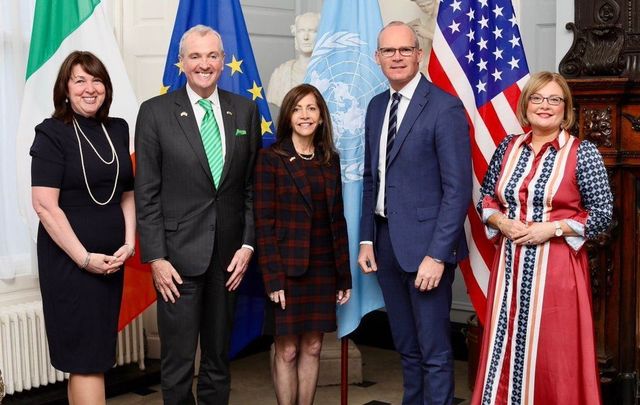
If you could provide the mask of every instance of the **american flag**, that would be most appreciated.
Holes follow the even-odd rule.
[[[480,320],[484,321],[489,274],[495,251],[494,245],[486,239],[483,222],[474,208],[479,196],[479,188],[495,148],[507,134],[523,132],[515,113],[518,99],[522,88],[529,78],[529,73],[517,21],[511,0],[440,0],[439,9],[428,70],[429,77],[436,85],[460,98],[464,104],[469,122],[473,167],[474,203],[469,208],[465,228],[471,256],[460,264],[470,298]]]

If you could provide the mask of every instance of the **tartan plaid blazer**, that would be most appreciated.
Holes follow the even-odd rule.
[[[309,174],[303,168],[290,140],[281,146],[287,152],[287,156],[278,155],[270,148],[261,149],[257,161],[254,180],[254,209],[258,258],[267,293],[284,289],[285,276],[300,276],[305,274],[309,265],[312,216],[313,211],[311,189],[308,179]],[[337,290],[351,289],[351,279],[347,229],[343,211],[342,189],[339,158],[336,153],[329,166],[322,166],[322,174],[325,182],[327,203],[330,219],[334,255],[337,272]]]

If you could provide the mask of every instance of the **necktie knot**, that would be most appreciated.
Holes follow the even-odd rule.
[[[394,92],[392,95],[394,102],[399,102],[400,98],[402,97],[400,93],[398,92]]]
[[[212,104],[210,100],[206,99],[200,99],[199,101],[198,99],[198,104],[208,113],[212,113]]]

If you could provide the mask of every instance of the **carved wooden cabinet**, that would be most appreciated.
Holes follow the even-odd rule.
[[[600,369],[602,391],[605,404],[637,404],[637,379],[640,368],[640,300],[638,296],[640,289],[640,84],[624,78],[569,79],[579,119],[574,129],[576,136],[595,142],[602,154],[607,168],[614,197],[614,219],[611,231],[589,244],[589,251],[598,361]]]

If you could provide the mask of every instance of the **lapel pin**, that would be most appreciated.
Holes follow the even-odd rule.
[[[296,159],[295,156],[292,157],[288,160],[291,162],[295,160]]]
[[[233,115],[231,111],[226,111],[226,114],[229,115]]]
[[[182,117],[184,117],[188,116],[187,112],[183,111],[180,113],[181,118]]]

